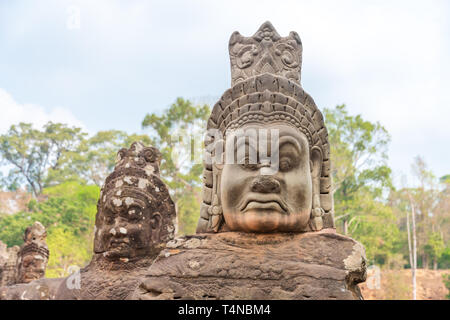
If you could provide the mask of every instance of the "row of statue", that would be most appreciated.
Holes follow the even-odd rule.
[[[288,37],[281,37],[270,23],[266,21],[252,37],[243,37],[237,32],[233,33],[229,43],[232,83],[215,105],[208,121],[205,142],[202,201],[196,235],[176,237],[175,207],[167,187],[159,176],[161,153],[156,149],[137,142],[118,152],[116,166],[103,185],[97,207],[93,258],[87,266],[66,278],[48,279],[37,271],[48,259],[48,247],[39,244],[46,234],[35,231],[43,226],[37,223],[25,234],[25,243],[19,253],[18,281],[2,283],[0,299],[362,299],[358,284],[366,279],[366,264],[364,246],[352,239],[335,232],[331,182],[330,145],[322,114],[300,83],[302,56],[302,43],[297,33],[291,32]]]

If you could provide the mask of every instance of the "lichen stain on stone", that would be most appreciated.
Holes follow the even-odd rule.
[[[129,197],[128,196],[125,200],[125,204],[128,206],[129,206],[134,203],[134,199]]]
[[[133,184],[132,177],[128,176],[127,175],[124,179],[124,181],[130,185],[132,185]]]
[[[119,188],[123,185],[123,181],[121,180],[117,180],[119,181],[116,181],[115,187],[118,188]]]
[[[343,261],[344,263],[345,269],[349,272],[356,271],[361,269],[365,261],[365,250],[363,246],[359,243],[355,243],[353,247],[352,253]]]
[[[191,269],[196,270],[198,270],[200,267],[200,263],[198,261],[194,260],[190,260],[188,263],[188,265]]]
[[[144,169],[147,175],[149,176],[154,173],[155,170],[153,166],[149,164],[147,165],[146,165]]]
[[[138,188],[143,189],[144,189],[149,185],[149,181],[146,179],[144,179],[140,178],[138,184]]]

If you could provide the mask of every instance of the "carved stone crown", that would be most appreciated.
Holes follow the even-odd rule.
[[[300,84],[300,78],[302,59],[302,44],[299,35],[295,32],[291,31],[288,37],[281,37],[277,32],[270,22],[266,21],[252,37],[244,37],[237,31],[232,34],[229,43],[229,50],[231,65],[232,86],[241,81],[245,80],[250,77],[266,73],[278,75]]]
[[[49,257],[49,250],[47,246],[45,245],[39,245],[35,243],[31,243],[24,245],[20,251],[19,255],[22,257],[29,254],[39,254],[45,257],[45,259],[48,259]]]

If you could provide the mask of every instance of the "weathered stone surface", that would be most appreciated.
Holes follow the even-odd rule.
[[[55,299],[60,300],[120,300],[127,299],[138,285],[141,279],[153,261],[155,257],[146,257],[135,260],[130,260],[126,262],[108,261],[100,256],[96,255],[87,267],[80,270],[79,277],[79,287],[76,286],[76,280],[69,277],[65,278],[60,282],[55,294]]]
[[[166,249],[162,251],[149,270],[131,298],[136,299],[344,299],[362,299],[357,283],[365,281],[366,275],[366,263],[364,249],[362,245],[352,239],[335,233],[334,229],[325,229],[321,231],[299,234],[258,234],[227,232],[215,234],[201,234],[179,238],[168,243]]]
[[[17,273],[17,259],[20,248],[19,246],[14,246],[6,249],[6,254],[4,250],[3,255],[4,262],[1,273],[0,283],[0,287],[5,286],[12,285],[16,283]]]
[[[61,278],[55,278],[53,279],[43,278],[41,279],[35,280],[29,283],[16,284],[4,287],[0,287],[0,300],[55,300],[57,290],[61,283],[65,279]]]

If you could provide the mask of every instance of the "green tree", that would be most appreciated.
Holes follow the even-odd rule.
[[[325,119],[329,134],[329,141],[331,148],[332,174],[333,178],[336,220],[341,222],[343,233],[348,235],[350,222],[357,223],[359,215],[368,213],[361,210],[359,199],[366,198],[365,193],[369,194],[373,199],[381,199],[384,191],[392,189],[391,176],[391,169],[386,165],[387,155],[387,147],[391,137],[380,123],[374,123],[364,120],[361,115],[353,116],[349,115],[345,105],[340,105],[333,109],[324,109]]]
[[[432,259],[433,263],[433,267],[436,271],[437,270],[439,258],[440,259],[444,253],[445,249],[445,245],[442,234],[439,232],[432,232],[429,237],[424,249],[425,253]]]
[[[57,170],[59,166],[61,157],[68,151],[75,150],[85,135],[80,128],[70,127],[64,124],[48,122],[42,130],[34,129],[31,124],[21,123],[12,126],[6,134],[0,136],[0,153],[2,160],[2,164],[10,166],[9,174],[5,181],[10,189],[16,189],[24,182],[35,196],[40,195],[45,185],[48,169]]]
[[[55,185],[62,182],[70,180],[80,180],[86,183],[101,186],[106,178],[114,169],[117,152],[122,148],[127,148],[135,141],[140,141],[147,145],[151,145],[151,139],[146,135],[129,134],[125,132],[117,130],[110,130],[108,131],[100,131],[91,137],[83,140],[76,149],[65,153],[61,158],[59,167],[55,170],[49,169],[48,181]]]
[[[390,138],[385,128],[379,123],[373,123],[363,119],[361,115],[351,116],[344,105],[340,105],[333,109],[325,109],[324,113],[326,124],[329,134],[329,141],[331,148],[331,170],[333,178],[333,188],[337,229],[346,235],[350,235],[365,245],[368,260],[380,264],[389,263],[393,258],[393,249],[398,246],[399,232],[396,223],[396,218],[391,208],[387,205],[385,197],[393,187],[391,181],[391,170],[387,165],[387,149]]]
[[[169,187],[171,194],[176,206],[179,231],[183,233],[191,233],[195,232],[196,219],[199,213],[199,206],[201,202],[201,174],[204,166],[198,160],[202,152],[203,135],[206,127],[206,121],[210,113],[209,105],[194,105],[188,100],[179,97],[161,116],[154,113],[146,115],[142,123],[142,127],[150,129],[150,135],[154,146],[158,148],[163,155],[161,165],[161,175]]]

